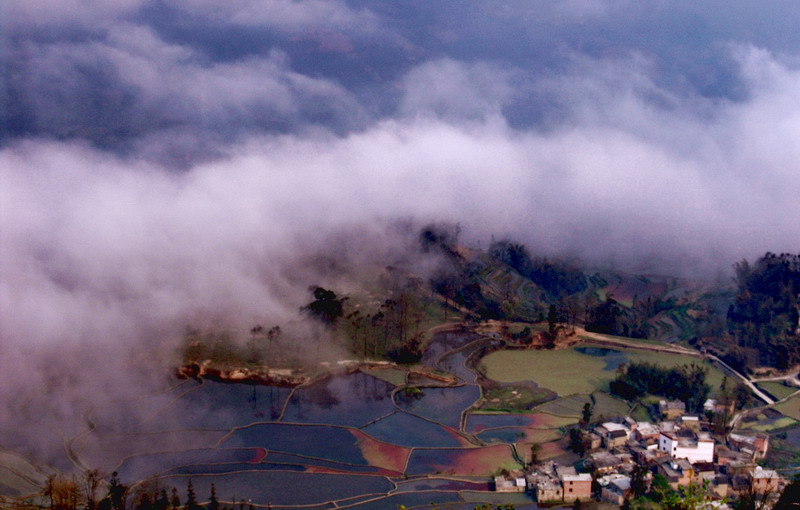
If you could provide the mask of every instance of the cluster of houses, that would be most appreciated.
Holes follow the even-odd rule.
[[[731,433],[723,437],[712,434],[707,423],[695,416],[686,415],[683,403],[662,401],[659,407],[663,420],[657,423],[639,422],[627,416],[579,430],[585,457],[578,464],[580,472],[573,466],[563,466],[553,462],[534,464],[527,469],[495,476],[496,490],[500,492],[530,492],[540,504],[595,500],[620,505],[633,496],[636,488],[647,490],[655,475],[661,474],[673,489],[693,484],[706,486],[709,498],[721,501],[735,499],[744,494],[779,495],[787,482],[776,471],[756,465],[756,461],[766,456],[769,444],[768,435],[756,433]],[[714,411],[715,403],[710,400],[707,404]]]

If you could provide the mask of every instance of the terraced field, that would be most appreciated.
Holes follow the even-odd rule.
[[[800,390],[798,387],[787,385],[779,381],[767,381],[755,383],[757,387],[767,392],[778,400],[781,400],[792,395]]]
[[[519,467],[518,450],[529,450],[531,442],[542,443],[542,457],[564,455],[562,426],[577,422],[574,417],[561,417],[546,413],[514,414],[512,427],[502,421],[512,415],[470,415],[482,395],[477,375],[467,363],[470,353],[489,340],[472,335],[447,334],[435,337],[423,361],[427,369],[454,375],[452,385],[422,377],[409,377],[407,369],[390,368],[330,376],[293,389],[249,385],[188,381],[173,388],[157,400],[151,420],[140,429],[120,436],[100,423],[66,442],[69,455],[63,464],[97,467],[106,473],[116,469],[126,486],[153,479],[184,494],[190,479],[200,499],[207,498],[213,482],[223,504],[248,498],[254,505],[274,508],[391,508],[397,504],[410,505],[440,501],[456,508],[471,508],[480,501],[533,503],[527,496],[508,498],[489,492],[490,475],[500,469]],[[16,496],[40,492],[46,475],[21,458],[0,454],[0,494]],[[403,390],[411,380],[418,389],[408,392]]]
[[[594,418],[628,413],[628,405],[604,392],[620,361],[654,359],[662,363],[680,364],[695,360],[682,356],[588,345],[559,351],[497,351],[483,358],[480,370],[497,382],[533,379],[538,384],[490,385],[473,368],[470,356],[493,341],[476,335],[445,333],[435,336],[422,361],[428,370],[452,375],[451,384],[422,377],[409,377],[408,370],[396,367],[329,376],[294,389],[188,381],[158,398],[151,421],[123,436],[99,424],[66,442],[69,463],[119,471],[124,483],[134,485],[149,478],[183,492],[190,478],[201,499],[207,496],[213,482],[223,503],[245,498],[272,508],[391,508],[395,505],[447,503],[449,508],[471,508],[471,503],[512,501],[520,507],[533,502],[524,495],[502,496],[488,492],[488,477],[502,468],[514,468],[530,456],[531,446],[536,443],[540,459],[578,460],[568,450],[564,429],[579,422],[585,403],[591,404]],[[0,494],[17,495],[38,492],[46,474],[20,458],[0,455]],[[531,400],[511,413],[487,412],[487,397],[503,401]],[[787,415],[800,399],[786,403]]]
[[[787,400],[774,406],[775,408],[785,415],[796,420],[800,421],[800,394]]]

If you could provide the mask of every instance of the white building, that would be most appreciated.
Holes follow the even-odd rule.
[[[691,463],[702,462],[713,462],[714,450],[714,441],[708,435],[700,434],[695,438],[690,438],[678,437],[675,433],[662,431],[659,436],[659,449],[667,453],[676,459],[685,458]]]

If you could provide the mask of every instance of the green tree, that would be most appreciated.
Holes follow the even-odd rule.
[[[530,465],[534,465],[539,463],[539,454],[541,450],[541,445],[538,443],[532,443],[530,447],[530,455],[531,453],[530,461]]]
[[[800,510],[800,475],[796,475],[794,481],[787,486],[774,506],[773,510]]]
[[[555,305],[551,303],[549,306],[547,319],[548,323],[548,332],[551,339],[554,339],[556,335],[556,331],[557,327],[558,317]]]
[[[178,494],[177,489],[173,487],[171,492],[170,505],[171,509],[174,510],[178,510],[181,506],[181,501]]]
[[[128,487],[122,484],[118,477],[118,473],[114,471],[109,482],[108,495],[111,505],[114,510],[124,510]]]
[[[647,467],[640,464],[636,464],[631,474],[631,488],[636,498],[642,496],[648,491],[648,477],[649,471]]]
[[[592,407],[590,403],[586,402],[583,407],[582,412],[582,424],[587,425],[591,422],[592,414]]]
[[[343,315],[343,302],[345,298],[339,299],[335,292],[321,287],[315,287],[313,290],[314,300],[301,309],[325,324],[332,325]]]
[[[185,506],[186,510],[199,510],[200,507],[197,502],[196,495],[191,479],[189,479],[187,487],[187,497]]]
[[[220,504],[217,498],[216,491],[214,483],[211,484],[209,502],[207,506],[207,510],[219,510]]]
[[[692,483],[684,487],[679,487],[678,491],[674,491],[667,486],[667,489],[659,488],[661,498],[660,505],[666,510],[695,510],[702,507],[705,503],[712,501],[708,490],[709,482],[705,480],[702,484]]]
[[[158,496],[155,502],[155,510],[169,510],[169,499],[165,488],[161,488],[159,492]]]
[[[585,455],[585,445],[583,439],[583,434],[580,429],[576,428],[571,428],[569,431],[569,446],[572,451],[577,454],[581,456]]]

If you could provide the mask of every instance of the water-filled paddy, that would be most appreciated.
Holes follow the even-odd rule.
[[[530,442],[542,443],[557,440],[563,436],[557,429],[549,429],[541,430],[525,428],[501,428],[499,429],[492,429],[482,432],[477,435],[478,438],[488,443],[507,443]]]
[[[272,421],[278,419],[291,390],[287,388],[249,384],[229,384],[206,381],[197,389],[184,394],[172,408],[165,411],[178,418],[185,428],[227,428],[241,426],[260,421]]]
[[[477,433],[488,428],[505,427],[524,427],[536,429],[553,429],[575,423],[575,419],[568,417],[561,417],[543,413],[533,413],[529,414],[469,414],[467,420],[467,430],[473,433]]]
[[[461,502],[463,501],[457,492],[448,492],[428,491],[419,493],[401,493],[356,505],[347,508],[362,510],[380,510],[395,509],[402,505],[408,508],[415,508],[423,507],[432,508],[432,505],[440,505],[451,502]],[[453,508],[448,505],[447,508]]]
[[[381,378],[360,372],[333,376],[296,389],[243,384],[186,381],[159,395],[154,418],[144,426],[146,433],[105,437],[101,428],[75,444],[77,454],[86,462],[118,453],[120,475],[126,485],[156,475],[168,486],[175,485],[181,495],[190,476],[200,499],[206,499],[212,480],[222,501],[245,497],[260,505],[328,507],[331,500],[346,500],[365,508],[393,508],[395,503],[408,506],[435,501],[464,503],[458,493],[477,494],[488,488],[488,475],[501,467],[517,467],[508,444],[477,447],[458,431],[462,413],[480,398],[480,388],[473,383],[451,387],[425,387],[419,399],[399,392],[392,402],[392,392],[405,376],[403,369],[389,369]],[[436,336],[425,361],[428,367],[455,374],[464,381],[474,381],[476,375],[463,364],[473,347],[452,353],[476,337],[446,334]],[[522,427],[554,429],[564,420],[551,415],[533,414],[522,418]],[[406,480],[402,477],[439,472],[481,477],[474,480]],[[522,440],[549,439],[556,431],[527,429]],[[391,479],[400,484],[402,493],[380,501],[367,502],[396,488]]]
[[[152,433],[114,435],[98,434],[87,434],[85,438],[75,450],[86,465],[95,466],[103,466],[111,459],[116,458],[120,462],[128,456],[157,453],[168,451],[178,451],[200,449],[212,447],[226,434],[227,430],[179,430],[175,431]]]
[[[305,505],[326,502],[371,493],[378,494],[385,493],[395,487],[387,478],[374,476],[339,475],[281,471],[260,471],[208,476],[193,476],[191,479],[199,499],[205,500],[210,493],[210,485],[214,482],[218,496],[221,500],[228,501],[235,497],[249,499],[256,505]],[[161,479],[162,483],[177,487],[180,494],[186,494],[186,486],[190,478],[186,476],[172,476]]]
[[[380,468],[369,465],[355,465],[321,459],[274,452],[270,452],[265,461],[275,464],[299,465],[313,468],[337,471],[343,471],[356,472],[368,474],[377,474],[382,472]]]
[[[259,448],[249,448],[245,449],[202,449],[141,455],[128,458],[116,469],[123,479],[142,479],[165,471],[165,467],[228,463],[257,464],[263,460],[267,454],[266,450]]]
[[[327,378],[305,388],[298,388],[289,400],[282,422],[320,423],[360,427],[395,410],[390,395],[395,386],[387,382],[363,373],[356,373]]]
[[[409,475],[424,474],[473,475],[483,475],[488,476],[502,467],[513,468],[518,466],[513,457],[510,447],[506,445],[495,445],[477,448],[457,449],[415,449],[410,456],[407,472]]]
[[[459,387],[445,388],[424,388],[422,396],[405,397],[402,392],[398,393],[396,399],[398,405],[403,409],[408,412],[451,427],[458,429],[462,412],[474,403],[480,396],[480,389],[472,384]]]
[[[413,447],[456,447],[465,445],[453,431],[447,429],[442,426],[422,419],[404,412],[397,412],[362,429],[366,433],[377,439],[402,446]]]
[[[578,347],[575,347],[575,351],[585,355],[594,356],[602,358],[605,364],[603,368],[605,370],[615,370],[620,366],[628,362],[626,354],[618,350],[600,347],[588,346],[582,346]]]
[[[480,481],[472,481],[458,480],[443,478],[423,478],[425,479],[412,480],[397,482],[397,492],[407,492],[425,490],[436,490],[459,491],[464,490],[481,491],[487,491],[491,489],[490,483],[486,480]]]
[[[262,471],[292,471],[303,472],[308,471],[304,465],[283,463],[266,463],[254,464],[233,463],[219,464],[192,465],[176,467],[164,473],[159,473],[160,476],[184,475],[187,476],[200,476]]]
[[[357,444],[357,438],[350,429],[320,425],[297,425],[277,423],[255,425],[235,430],[231,435],[224,440],[223,446],[230,447],[259,447],[281,452],[297,454],[353,464],[368,464]]]

